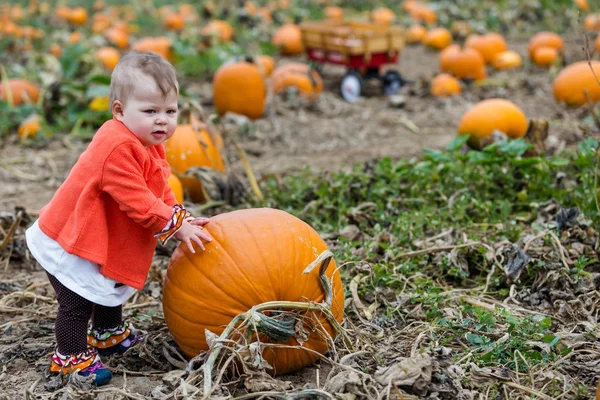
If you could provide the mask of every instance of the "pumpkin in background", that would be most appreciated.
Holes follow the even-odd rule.
[[[497,55],[507,50],[507,45],[505,39],[500,35],[496,33],[489,33],[485,35],[470,35],[465,42],[465,47],[472,48],[478,51],[483,57],[486,64],[492,64]]]
[[[210,39],[215,37],[221,42],[227,42],[231,40],[233,36],[233,29],[231,25],[227,22],[222,20],[213,20],[206,25],[206,26],[202,28],[201,33],[204,37],[205,36]]]
[[[85,24],[88,18],[88,14],[86,9],[82,7],[77,7],[73,9],[72,9],[68,15],[67,18],[70,23],[74,25],[81,26]]]
[[[504,99],[487,99],[476,104],[463,115],[459,124],[458,131],[459,135],[471,135],[468,143],[472,147],[479,149],[489,142],[495,130],[501,131],[509,137],[514,139],[522,137],[526,134],[529,124],[525,115],[521,109],[513,103]]]
[[[421,43],[426,35],[427,31],[423,26],[418,24],[414,24],[409,27],[406,32],[405,39],[406,43],[411,44]]]
[[[110,71],[113,70],[120,59],[120,54],[118,50],[112,47],[102,47],[96,51],[96,56],[103,66]]]
[[[184,199],[184,195],[183,188],[182,184],[178,177],[175,174],[171,173],[168,179],[168,185],[171,189],[172,190],[178,204],[183,204]]]
[[[266,85],[261,72],[257,66],[253,63],[242,61],[222,65],[215,73],[213,81],[213,99],[215,107],[220,115],[230,112],[244,115],[252,119],[259,119],[263,114],[265,109],[266,91]]]
[[[452,23],[451,30],[454,35],[461,37],[465,37],[470,34],[471,34],[472,30],[472,29],[471,25],[466,21],[460,20]]]
[[[267,77],[271,76],[272,73],[275,67],[275,61],[273,57],[265,55],[261,55],[254,58],[254,62],[259,68],[262,73]]]
[[[471,48],[460,49],[457,45],[457,48],[453,49],[449,53],[444,54],[444,58],[440,57],[440,66],[443,67],[442,71],[447,72],[458,78],[468,80],[483,80],[488,76],[485,67],[485,61],[479,52]]]
[[[596,77],[600,77],[600,61],[592,60],[590,66],[587,61],[582,61],[571,64],[566,67],[558,73],[553,82],[553,91],[556,101],[560,103],[565,103],[570,106],[580,106],[587,103],[586,97],[584,92],[587,92],[591,102],[595,103],[600,101],[600,86],[597,81]]]
[[[172,171],[180,180],[184,190],[188,192],[191,200],[198,203],[206,201],[201,182],[196,178],[183,176],[189,169],[195,167],[206,167],[218,171],[224,171],[225,167],[221,154],[223,147],[223,140],[219,133],[214,133],[211,135],[205,125],[193,122],[185,125],[178,125],[173,135],[165,144],[166,158],[170,166]]]
[[[116,27],[112,27],[105,32],[104,35],[109,41],[115,45],[120,49],[126,49],[129,45],[129,34],[126,32]]]
[[[306,275],[302,271],[327,249],[327,245],[314,229],[300,219],[280,210],[260,208],[235,211],[214,216],[204,228],[213,236],[213,241],[205,244],[206,249],[193,254],[184,246],[179,246],[171,257],[163,287],[163,307],[166,323],[177,344],[188,357],[193,357],[208,349],[205,333],[206,328],[219,336],[232,319],[258,305],[269,301],[320,302],[325,298],[316,269]],[[266,372],[276,375],[294,372],[316,361],[319,356],[302,348],[309,349],[321,353],[327,352],[328,344],[318,334],[322,325],[333,338],[336,332],[320,312],[303,313],[304,330],[311,335],[299,348],[266,348],[262,356],[274,368]],[[339,321],[343,320],[344,290],[335,262],[331,260],[326,273],[332,283],[332,314]],[[286,343],[278,342],[261,334],[260,340],[264,343],[280,343],[289,346],[300,346],[295,337],[291,337]]]
[[[553,65],[558,56],[558,52],[556,48],[550,47],[539,47],[534,51],[533,56],[533,62],[537,65],[543,67],[549,67]]]
[[[492,63],[495,69],[499,70],[503,70],[515,68],[518,68],[522,66],[522,59],[520,55],[516,52],[512,50],[509,50],[504,52],[497,54]]]
[[[16,106],[20,105],[22,103],[35,103],[38,101],[40,94],[39,88],[29,81],[22,79],[8,79],[7,82],[12,98],[12,104]],[[0,100],[8,101],[5,84],[5,82],[0,82]]]
[[[574,0],[574,1],[578,6],[579,7],[584,11],[589,11],[589,6],[587,0]]]
[[[33,114],[27,118],[20,123],[17,134],[20,138],[22,140],[28,139],[30,137],[35,137],[41,129],[40,117],[36,114]]]
[[[306,64],[298,63],[289,63],[275,69],[271,77],[273,84],[273,89],[275,93],[281,93],[293,87],[298,90],[299,95],[309,100],[313,100],[323,91],[323,81],[318,72]]]
[[[444,49],[440,52],[439,61],[439,66],[441,71],[448,71],[453,61],[454,56],[461,51],[461,47],[457,44],[452,44]]]
[[[370,14],[370,20],[376,24],[384,25],[388,25],[392,23],[396,17],[395,13],[388,8],[384,7],[374,9]]]
[[[555,48],[561,54],[564,50],[565,45],[561,36],[555,33],[551,32],[541,32],[536,34],[530,39],[528,47],[529,56],[532,60],[534,58],[534,54],[537,49],[541,47],[548,47]]]
[[[344,13],[342,8],[334,6],[326,6],[324,10],[325,17],[332,20],[341,21],[343,20]]]
[[[444,97],[461,94],[461,88],[460,83],[457,79],[450,75],[445,73],[443,73],[436,76],[432,81],[431,85],[430,92],[433,96],[440,97]]]
[[[171,12],[163,17],[162,22],[163,26],[167,29],[171,31],[177,32],[183,29],[185,25],[185,20],[183,15],[173,12]]]
[[[452,35],[447,29],[443,28],[435,28],[429,31],[428,31],[423,40],[424,44],[429,47],[438,50],[442,50],[451,45],[452,43]]]
[[[272,43],[279,48],[282,54],[291,55],[301,54],[304,50],[304,46],[302,40],[302,36],[300,28],[294,24],[285,24],[276,30],[273,36]]]
[[[150,51],[156,53],[167,60],[169,60],[172,56],[172,51],[171,40],[167,37],[146,37],[136,41],[132,47],[132,49],[141,52],[148,52]]]
[[[437,20],[437,16],[432,9],[425,5],[418,5],[409,12],[411,16],[415,21],[423,23],[430,25],[435,23]]]
[[[590,14],[585,17],[584,21],[584,25],[585,29],[591,31],[595,31],[600,30],[600,19],[598,14]]]
[[[600,35],[598,35],[595,40],[594,43],[594,49],[596,53],[600,53]]]

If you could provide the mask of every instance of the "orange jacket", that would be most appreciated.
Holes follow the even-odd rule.
[[[114,119],[103,124],[87,148],[80,156],[67,178],[47,205],[40,211],[39,226],[43,232],[55,240],[68,252],[100,265],[100,272],[107,277],[141,290],[145,283],[157,241],[154,234],[164,229],[172,216],[172,208],[177,202],[167,182],[171,170],[166,160],[164,144],[147,148],[119,121]]]

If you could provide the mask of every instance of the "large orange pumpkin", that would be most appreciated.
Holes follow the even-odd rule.
[[[180,246],[171,257],[164,284],[163,307],[166,323],[176,342],[187,356],[192,357],[208,349],[205,330],[220,335],[233,318],[248,311],[254,306],[271,301],[310,302],[321,302],[325,298],[317,269],[305,275],[302,271],[327,249],[327,245],[313,228],[301,220],[281,210],[264,208],[233,211],[213,217],[205,227],[214,240],[205,244],[206,249],[193,254],[184,246]],[[323,353],[328,349],[327,343],[319,334],[324,326],[330,336],[335,337],[334,329],[321,313],[315,312],[304,313],[303,328],[309,335],[307,340],[301,344],[293,336],[286,342],[278,342],[261,334],[261,343],[278,343],[301,348],[266,348],[262,356],[273,368],[269,373],[276,375],[294,372],[316,361],[320,357],[304,348]],[[332,314],[340,322],[343,316],[344,293],[340,277],[333,259],[325,272],[333,284]]]
[[[490,137],[495,130],[499,130],[505,134],[510,138],[519,138],[525,135],[529,126],[527,118],[521,109],[513,103],[508,100],[502,99],[488,99],[478,103],[466,112],[461,119],[458,130],[459,135],[463,135],[470,134],[469,145],[475,148],[481,148],[486,139]]]
[[[223,147],[223,138],[215,132],[212,136],[202,124],[198,130],[191,124],[177,126],[174,135],[166,142],[166,157],[173,172],[180,180],[183,187],[189,194],[192,201],[200,203],[205,201],[202,185],[197,179],[190,177],[185,177],[184,175],[191,167],[207,167],[219,171],[224,171],[225,167],[221,154]]]
[[[445,54],[443,60],[440,56],[440,64],[444,66],[443,71],[450,73],[456,77],[462,79],[481,80],[486,78],[487,74],[485,67],[485,61],[479,52],[471,48],[466,48],[462,49],[458,48],[450,53]]]
[[[309,100],[313,100],[323,91],[323,82],[321,77],[318,72],[306,64],[298,63],[289,63],[275,69],[271,77],[273,84],[273,89],[275,93],[280,93],[290,88],[294,87],[298,90],[299,94]]]
[[[551,47],[556,49],[558,53],[562,53],[564,49],[565,45],[563,40],[561,36],[553,32],[541,32],[534,35],[530,40],[528,46],[529,56],[532,60],[534,58],[534,54],[537,49],[541,47]]]
[[[301,54],[304,50],[301,31],[297,25],[293,24],[286,24],[277,29],[272,38],[272,43],[279,48],[281,53],[289,55]]]
[[[570,106],[579,106],[587,103],[585,92],[586,92],[591,102],[595,103],[600,101],[600,86],[596,78],[600,76],[600,61],[595,60],[591,61],[592,69],[587,61],[582,61],[571,64],[560,71],[553,81],[553,92],[557,102],[565,103]]]
[[[40,92],[39,88],[29,81],[22,79],[10,79],[6,81],[12,97],[12,104],[16,106],[25,102],[36,103],[39,98]],[[8,101],[5,84],[4,82],[0,82],[0,100]]]
[[[224,64],[216,71],[213,81],[213,98],[214,104],[219,114],[222,115],[229,111],[235,113],[244,115],[252,119],[259,119],[263,114],[265,109],[266,91],[266,86],[263,75],[258,67],[252,63],[244,61],[232,63]]]
[[[485,35],[470,35],[465,42],[465,46],[477,50],[483,57],[486,64],[492,64],[497,54],[501,53],[507,50],[507,45],[505,39],[500,35],[496,33],[489,33]]]

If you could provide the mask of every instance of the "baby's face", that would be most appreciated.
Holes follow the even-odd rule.
[[[174,89],[164,97],[151,77],[143,76],[138,79],[133,91],[128,96],[123,106],[123,113],[117,117],[140,141],[145,147],[154,146],[162,143],[172,136],[177,126],[178,102],[178,96]]]

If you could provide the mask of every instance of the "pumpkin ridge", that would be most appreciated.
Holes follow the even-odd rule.
[[[241,306],[240,309],[244,312],[248,310],[247,305],[239,301],[239,296],[233,296],[226,292],[223,287],[217,284],[206,275],[200,267],[195,265],[192,258],[192,254],[188,251],[183,251],[182,249],[183,254],[187,258],[189,263],[193,265],[196,270],[199,271],[202,276],[206,281],[211,283],[215,287],[225,295],[234,301]],[[214,240],[210,243],[220,244],[214,237],[212,234]],[[225,251],[223,251],[223,254],[226,254],[229,259],[232,259],[230,255]],[[180,289],[183,293],[183,289]]]
[[[312,249],[317,248],[313,244],[312,237],[310,229],[312,229],[308,224],[304,223],[304,229],[307,236],[305,235],[307,241],[310,242],[309,245],[303,241],[299,241],[307,245]],[[302,293],[306,293],[306,288],[311,282],[310,276],[316,273],[318,277],[318,268],[316,271],[314,270],[310,273],[308,279],[304,279],[304,286],[302,289]],[[308,293],[304,299],[298,299],[294,301],[312,301],[315,292],[311,292],[309,298]],[[321,285],[319,280],[319,282],[315,288],[315,290],[322,291]],[[318,253],[314,258],[316,259],[318,257]]]
[[[281,288],[285,285],[285,278],[281,275],[283,275],[284,268],[282,268],[283,264],[281,253],[281,249],[277,245],[277,256],[278,264],[279,268],[277,268],[277,285],[272,287],[276,287],[276,292],[275,294],[279,300],[282,298]],[[273,223],[274,220],[270,219],[271,233],[272,231],[273,236],[276,236],[276,227]]]
[[[163,309],[166,308],[172,313],[186,321],[190,322],[194,325],[200,325],[205,328],[215,328],[222,329],[227,325],[212,325],[203,322],[199,323],[195,323],[194,321],[190,321],[189,315],[184,316],[180,313],[175,308],[163,305]],[[191,338],[197,338],[199,337],[197,332],[191,332]],[[178,335],[181,339],[187,337],[180,332]],[[190,297],[193,297],[184,292],[183,293]]]

